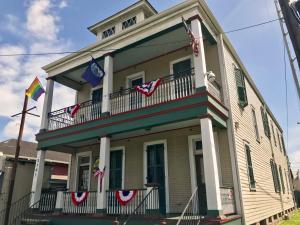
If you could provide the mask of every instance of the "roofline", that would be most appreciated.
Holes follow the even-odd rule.
[[[142,3],[146,3],[146,4],[149,8],[154,14],[158,14],[157,10],[155,9],[151,3],[147,0],[140,0],[135,3],[129,6],[106,18],[88,27],[87,29],[93,33],[96,34],[95,29],[100,26],[104,23],[112,19],[122,13]]]

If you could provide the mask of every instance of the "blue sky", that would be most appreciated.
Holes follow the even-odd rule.
[[[0,53],[22,53],[45,52],[72,50],[77,50],[95,41],[95,36],[88,31],[87,27],[136,2],[135,0],[113,0],[107,1],[91,0],[87,1],[79,0],[13,0],[9,1],[0,1]],[[300,119],[300,106],[291,75],[289,64],[287,63],[289,119],[288,126],[285,103],[284,69],[283,52],[283,43],[278,21],[263,26],[238,32],[228,34],[229,39],[231,40],[242,60],[274,114],[285,131],[286,143],[292,161],[300,162],[300,126],[296,124]],[[11,120],[10,115],[20,111],[22,106],[24,91],[36,74],[45,79],[45,73],[39,68],[60,56],[8,57],[0,57],[0,106],[0,140],[17,137],[19,118]],[[206,0],[208,4],[225,31],[231,30],[277,18],[273,0]],[[54,108],[59,108],[73,103],[72,91],[58,85],[55,89]],[[34,134],[38,131],[40,123],[39,119],[28,116],[24,136],[25,140],[34,140]],[[148,0],[159,12],[183,1],[175,0]],[[30,104],[39,106],[35,113],[41,113],[43,98],[37,103],[31,101]]]

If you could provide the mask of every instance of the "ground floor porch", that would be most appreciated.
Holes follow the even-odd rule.
[[[199,198],[197,212],[202,215],[231,215],[237,213],[236,200],[233,185],[233,178],[231,160],[228,144],[227,130],[223,128],[213,127],[210,118],[205,118],[209,123],[211,131],[207,137],[207,131],[202,132],[205,126],[199,126],[200,119],[183,122],[145,130],[141,133],[135,132],[100,138],[92,143],[88,141],[79,145],[74,144],[70,150],[71,156],[69,174],[68,190],[51,194],[47,193],[41,193],[39,200],[48,199],[52,208],[64,214],[89,214],[124,215],[129,214],[138,208],[137,213],[144,215],[148,213],[164,215],[181,215],[193,192],[197,187]],[[117,198],[117,191],[128,192],[132,191],[137,192],[135,196],[127,205],[121,205]],[[88,196],[84,202],[76,207],[72,201],[72,192],[87,192]],[[103,173],[103,177],[94,175],[97,171]],[[201,124],[206,122],[201,119]],[[148,196],[150,192],[152,197]]]

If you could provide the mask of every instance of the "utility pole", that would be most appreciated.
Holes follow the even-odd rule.
[[[293,14],[291,9],[289,3],[290,0],[278,0],[280,5],[281,10],[283,15],[290,38],[293,45],[296,56],[298,63],[299,69],[300,67],[300,25]]]
[[[26,90],[25,92],[25,96],[24,101],[23,108],[22,112],[14,115],[11,117],[14,117],[18,115],[22,115],[21,120],[18,137],[16,145],[16,149],[15,156],[13,164],[12,171],[10,178],[8,194],[7,205],[5,215],[4,225],[9,225],[9,218],[11,207],[12,198],[13,194],[14,185],[15,181],[16,173],[19,157],[20,151],[20,144],[22,139],[25,121],[26,113],[39,117],[40,116],[30,113],[29,112],[29,111],[37,107],[33,107],[27,110],[28,101],[28,97],[26,94]]]
[[[287,22],[285,15],[289,15],[289,19],[292,15],[293,16],[290,12],[291,11],[288,4],[287,0],[275,0],[275,5],[279,20],[280,26],[283,36],[283,38],[286,49],[290,63],[292,74],[296,88],[299,100],[300,102],[300,86],[295,66],[294,61],[296,60],[292,56],[291,50],[290,50],[288,42],[288,38],[287,35],[289,34],[291,41],[292,39],[292,43],[298,43],[298,44],[294,50],[296,54],[296,56],[298,52],[299,56],[299,57],[297,55],[298,63],[299,67],[300,67],[300,29],[299,25],[295,19],[291,18],[298,24],[296,25],[298,30],[299,31],[298,36],[293,36],[295,30],[293,29],[292,31],[293,33],[289,33],[289,28],[286,32],[284,25],[285,23],[287,28],[291,27],[291,24]],[[280,10],[280,8],[278,4],[280,4],[282,10]],[[283,10],[283,5],[285,8],[285,10]],[[297,50],[297,46],[299,47]],[[296,40],[299,39],[299,41]],[[294,39],[295,42],[293,42]]]

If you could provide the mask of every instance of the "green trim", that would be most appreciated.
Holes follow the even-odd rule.
[[[223,211],[221,210],[207,210],[207,216],[219,216],[223,215]]]
[[[217,43],[215,39],[203,23],[201,23],[202,33],[203,31],[203,36],[205,36],[208,40],[211,45],[213,45],[217,44]]]
[[[223,128],[226,127],[226,118],[224,118],[223,110],[218,110],[223,108],[215,101],[213,106],[206,91],[185,98],[147,107],[141,109],[115,115],[100,118],[100,119],[53,131],[41,133],[37,135],[38,145],[38,149],[47,148],[54,146],[106,136],[110,136],[135,130],[148,129],[166,124],[188,120],[198,118],[202,116],[208,115],[213,118],[213,123],[218,126]]]
[[[96,209],[96,213],[99,214],[103,215],[106,214],[106,209]]]
[[[196,93],[200,93],[207,90],[206,86],[201,86],[203,87],[197,87],[196,89]]]

